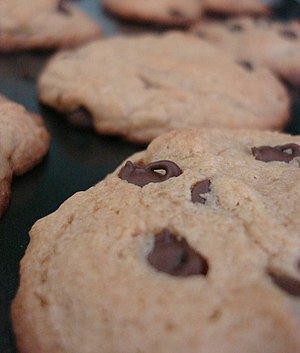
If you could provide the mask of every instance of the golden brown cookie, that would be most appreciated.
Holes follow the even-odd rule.
[[[205,13],[232,15],[244,14],[261,15],[268,15],[270,11],[266,3],[270,3],[270,0],[264,3],[260,0],[184,0],[186,1],[178,0],[102,0],[101,2],[104,8],[111,13],[122,18],[137,21],[161,25],[184,26],[195,21]]]
[[[12,318],[20,353],[128,353],[200,353],[300,353],[300,220],[300,137],[270,132],[195,129],[172,132],[161,136],[151,143],[146,151],[133,155],[102,182],[86,191],[75,194],[54,213],[36,223],[30,233],[31,241],[21,265],[21,281],[17,296],[13,303]]]
[[[39,116],[28,112],[20,105],[12,102],[0,95],[0,216],[4,213],[9,201],[11,183],[13,175],[20,175],[31,169],[39,163],[48,150],[49,144],[49,136],[40,117]]]
[[[108,11],[122,18],[138,21],[156,24],[171,25],[186,25],[198,19],[202,12],[202,4],[200,0],[151,0],[153,1],[145,0],[102,0],[103,7]]]
[[[120,135],[137,142],[146,143],[164,132],[185,127],[204,127],[268,129],[278,129],[285,125],[289,112],[289,101],[284,87],[268,70],[261,68],[250,70],[242,65],[238,65],[229,55],[216,49],[210,44],[193,36],[176,32],[160,35],[143,35],[136,37],[119,37],[94,42],[79,49],[60,53],[51,60],[42,73],[38,83],[40,101],[65,114],[71,122],[81,125],[92,125],[99,134]]]
[[[262,19],[254,19],[245,17],[241,17],[223,22],[216,22],[203,21],[193,27],[192,31],[202,39],[205,39],[214,44],[234,57],[235,60],[245,64],[249,67],[255,68],[259,65],[263,65],[270,69],[281,78],[296,86],[300,86],[300,21],[284,22],[278,22]]]
[[[100,27],[90,19],[69,0],[0,0],[0,52],[11,51],[25,49],[44,49],[62,47],[72,47],[100,36]]]

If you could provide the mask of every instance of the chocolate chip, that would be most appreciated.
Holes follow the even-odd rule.
[[[299,280],[286,275],[278,274],[277,274],[273,272],[268,273],[274,283],[275,284],[283,290],[289,294],[293,296],[300,297],[300,282]]]
[[[148,89],[153,88],[151,82],[143,77],[139,79],[141,80],[143,84],[145,89]]]
[[[244,68],[248,71],[253,71],[254,69],[253,65],[248,61],[240,61],[236,63],[238,64]]]
[[[194,275],[206,275],[208,272],[208,264],[206,260],[192,248],[190,246],[184,238],[179,238],[171,233],[168,229],[164,229],[163,231],[155,236],[155,241],[153,249],[148,256],[148,260],[151,265],[159,271],[175,276],[184,277]]]
[[[143,84],[145,89],[159,89],[161,86],[157,83],[156,83],[141,75],[138,76],[138,77],[141,81]]]
[[[83,107],[80,107],[75,110],[71,112],[66,114],[66,118],[69,123],[75,127],[82,128],[88,128],[92,127],[92,118],[90,113]]]
[[[296,144],[292,143],[291,144],[281,145],[273,147],[267,146],[253,147],[252,149],[252,153],[255,157],[256,160],[264,161],[265,162],[278,161],[282,161],[287,163],[294,159],[295,157],[300,156],[300,146]],[[286,152],[291,149],[291,153]]]
[[[208,38],[207,37],[206,33],[202,31],[197,31],[196,34],[197,37],[204,39]]]
[[[194,184],[191,189],[191,199],[193,203],[198,203],[205,204],[206,202],[206,198],[202,197],[201,195],[208,193],[210,190],[210,180],[207,179],[207,180],[200,181]]]
[[[172,17],[177,18],[183,18],[185,17],[183,13],[176,9],[170,9],[168,12]]]
[[[142,187],[150,183],[159,183],[167,180],[170,178],[179,176],[182,172],[180,168],[172,161],[163,160],[161,161],[153,162],[144,167],[140,167],[135,165],[131,162],[127,161],[124,167],[123,166],[119,173],[119,178],[128,182]],[[158,171],[162,169],[165,173],[163,174]]]
[[[289,39],[294,40],[298,38],[297,34],[294,31],[290,30],[281,30],[279,33],[281,36],[287,39]]]
[[[59,12],[65,15],[70,15],[71,13],[71,12],[68,5],[68,0],[59,0],[57,7],[58,12]]]
[[[229,27],[228,27],[230,31],[235,32],[242,32],[244,29],[242,25],[238,24],[231,24],[233,25],[229,25]]]

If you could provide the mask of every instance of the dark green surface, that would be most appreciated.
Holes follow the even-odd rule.
[[[45,118],[46,124],[52,136],[50,151],[42,164],[24,176],[14,179],[12,190],[12,199],[8,210],[0,222],[0,353],[14,353],[14,343],[10,328],[9,307],[18,285],[18,275],[19,261],[23,257],[28,241],[28,232],[36,220],[52,212],[65,200],[77,191],[84,190],[101,180],[128,156],[141,148],[118,139],[98,136],[91,131],[80,131],[72,128],[57,114],[38,105],[35,87],[36,78],[45,61],[52,53],[35,52],[4,55],[0,55],[0,92],[10,98],[22,104],[30,110],[39,113]],[[129,32],[146,29],[137,26],[115,21],[104,14],[99,8],[97,0],[80,0],[75,1],[86,10],[96,19],[100,21],[105,33],[111,35],[120,31]],[[293,98],[293,119],[287,129],[290,133],[300,133],[300,93],[295,90],[291,92]],[[286,13],[280,12],[285,16],[294,15],[300,17],[299,8],[295,7],[289,10],[286,6]]]

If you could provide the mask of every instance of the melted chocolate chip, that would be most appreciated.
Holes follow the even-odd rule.
[[[194,275],[206,275],[208,272],[208,264],[206,260],[192,248],[190,246],[184,238],[179,238],[173,235],[168,229],[164,229],[161,233],[155,236],[155,243],[153,249],[148,256],[148,260],[151,265],[159,271],[162,272],[167,273],[174,276],[183,277]]]
[[[200,181],[193,185],[191,191],[191,199],[193,203],[198,203],[205,204],[206,202],[206,198],[202,197],[201,195],[208,193],[210,190],[210,180],[202,180],[204,181]]]
[[[275,284],[283,290],[289,294],[293,296],[300,297],[300,280],[291,277],[286,275],[277,274],[272,272],[268,273],[274,283]]]
[[[84,128],[88,128],[92,127],[92,119],[91,114],[83,107],[79,107],[81,108],[78,108],[72,112],[66,114],[66,118],[70,124],[74,126],[75,127]]]
[[[150,183],[159,183],[167,180],[170,178],[179,176],[182,172],[180,168],[172,161],[163,160],[161,161],[153,162],[144,167],[140,167],[135,165],[131,162],[127,161],[124,167],[123,166],[119,173],[119,178],[128,182],[142,187]],[[159,170],[166,171],[162,175]]]
[[[294,158],[298,156],[300,156],[300,145],[293,143],[288,144],[275,146],[275,148],[283,152],[288,151],[286,150],[291,150],[292,153],[291,154],[293,157]]]
[[[298,38],[297,34],[294,31],[290,30],[281,30],[279,33],[281,36],[287,39],[289,39],[294,40]]]
[[[233,24],[228,27],[230,31],[235,32],[242,32],[244,29],[242,25],[238,24]]]
[[[300,156],[300,146],[296,144],[290,143],[292,144],[280,145],[273,147],[267,146],[253,147],[252,149],[252,153],[254,156],[256,160],[258,160],[266,162],[277,161],[282,161],[287,163],[294,159],[296,157]],[[287,153],[288,150],[291,150],[291,153]]]
[[[71,13],[71,12],[68,6],[68,0],[59,0],[57,7],[58,12],[59,12],[65,15],[70,15]]]
[[[238,64],[248,71],[253,71],[254,69],[253,65],[248,61],[240,61],[236,63]]]

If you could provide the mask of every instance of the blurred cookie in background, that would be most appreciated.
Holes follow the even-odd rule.
[[[72,47],[100,36],[100,27],[69,0],[0,0],[0,52],[28,49],[47,49],[61,47]]]
[[[204,21],[200,22],[192,28],[192,32],[197,36],[212,43],[228,53],[238,62],[245,65],[251,70],[260,65],[264,66],[270,69],[282,79],[295,86],[300,86],[300,21],[280,22],[272,21],[268,19],[254,19],[247,17],[241,17],[228,20],[223,22],[217,21]]]
[[[190,24],[199,18],[202,12],[202,3],[198,0],[151,0],[153,1],[145,0],[102,0],[103,7],[109,12],[124,19],[126,19],[155,24],[183,26]]]
[[[188,127],[203,127],[269,129],[280,129],[286,124],[289,114],[289,101],[285,88],[267,69],[261,68],[250,69],[242,63],[237,64],[226,52],[217,49],[211,44],[192,35],[179,32],[170,32],[160,35],[141,35],[137,37],[122,36],[110,39],[96,41],[78,49],[62,52],[53,57],[43,71],[38,82],[39,97],[41,102],[64,114],[71,123],[83,127],[92,126],[98,134],[119,135],[138,143],[148,143],[155,137],[166,131]]]
[[[33,168],[44,156],[48,150],[49,144],[49,136],[40,117],[38,115],[30,113],[22,106],[16,103],[12,102],[0,95],[0,184],[0,216],[2,216],[8,205],[11,191],[11,183],[13,175],[21,175]]]
[[[208,13],[218,15],[237,15],[241,14],[262,15],[270,15],[270,5],[274,5],[274,2],[278,3],[278,1],[267,1],[266,3],[259,0],[184,0],[186,1],[178,0],[102,0],[103,7],[109,12],[121,18],[135,21],[155,24],[160,25],[184,26],[199,19],[203,15]]]

